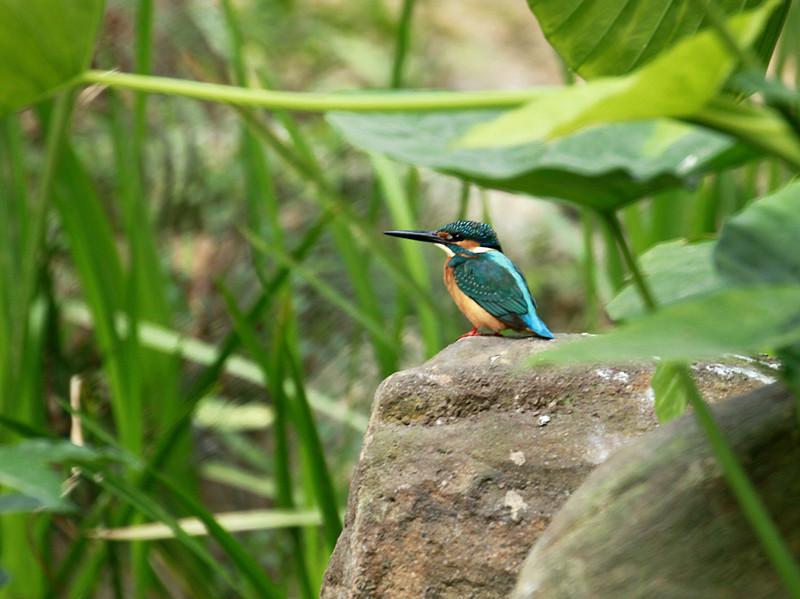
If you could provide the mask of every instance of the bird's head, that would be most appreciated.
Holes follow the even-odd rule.
[[[459,253],[451,246],[457,246],[471,252],[477,252],[491,250],[503,251],[495,233],[491,226],[487,224],[473,221],[456,221],[446,225],[435,231],[384,231],[385,234],[398,237],[430,242],[434,243],[449,253]]]

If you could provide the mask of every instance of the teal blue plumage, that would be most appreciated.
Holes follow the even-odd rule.
[[[475,253],[459,248],[449,262],[459,289],[493,316],[515,329],[530,329],[541,337],[552,338],[553,335],[536,313],[536,304],[529,290],[526,280],[509,258],[499,251]]]
[[[490,329],[496,334],[505,329],[533,332],[543,338],[552,339],[553,335],[537,314],[536,305],[524,277],[511,260],[502,253],[502,248],[494,231],[490,225],[473,221],[458,221],[448,224],[435,231],[385,231],[386,235],[434,243],[443,248],[449,257],[445,269],[445,283],[456,304],[475,327],[462,338],[480,334],[478,328]]]

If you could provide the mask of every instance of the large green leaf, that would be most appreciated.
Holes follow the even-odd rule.
[[[96,31],[103,13],[103,0],[0,0],[0,93],[0,114],[11,112],[61,88],[77,77],[87,68],[94,44]]]
[[[558,363],[648,359],[656,355],[662,359],[688,361],[707,358],[715,358],[727,353],[750,353],[775,350],[800,341],[800,285],[789,286],[750,288],[728,288],[668,306],[650,315],[620,327],[612,333],[561,344],[533,358],[536,363]]]
[[[712,258],[715,242],[709,240],[695,243],[678,240],[657,245],[641,256],[640,265],[645,275],[646,281],[659,305],[666,305],[692,296],[710,292],[720,288],[723,284],[714,267]],[[612,320],[632,320],[645,314],[646,310],[635,287],[630,283],[613,298],[607,306],[607,311]]]
[[[62,511],[69,509],[70,505],[63,496],[62,483],[64,479],[53,470],[52,465],[67,462],[76,462],[87,463],[96,461],[102,457],[91,449],[60,440],[33,439],[20,442],[14,445],[0,447],[0,484],[19,493],[3,496],[2,507],[9,511],[19,511],[23,506],[35,507],[39,510]]]
[[[772,195],[759,200],[732,219],[724,226],[714,254],[716,266],[723,278],[732,285],[800,284],[800,183],[792,183]]]
[[[733,71],[738,59],[715,31],[706,30],[680,42],[651,62],[628,75],[599,79],[584,85],[565,87],[537,98],[520,108],[512,110],[495,121],[477,126],[460,142],[468,148],[508,146],[553,138],[596,124],[667,117],[688,117],[694,115],[716,96]],[[730,33],[740,44],[747,45],[755,41],[777,4],[771,0],[758,9],[732,17],[726,22]]]
[[[407,113],[330,113],[327,119],[349,142],[364,150],[384,153],[397,160],[431,168],[461,177],[487,187],[572,201],[603,210],[612,209],[661,189],[683,185],[706,172],[733,164],[747,157],[747,153],[724,136],[668,120],[624,124],[599,127],[548,143],[535,142],[513,147],[476,150],[456,147],[453,143],[474,125],[492,120],[501,113],[495,110],[463,110],[444,112]]]
[[[630,0],[623,2],[616,0],[527,0],[548,40],[570,67],[587,79],[599,76],[624,74],[651,60],[686,36],[693,35],[707,25],[701,3],[684,0]],[[761,0],[714,0],[715,7],[726,15],[750,9],[761,4]],[[763,54],[769,53],[783,19],[778,19],[765,36]]]

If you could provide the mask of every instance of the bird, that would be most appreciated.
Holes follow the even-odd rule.
[[[554,336],[537,314],[535,301],[521,272],[503,252],[496,234],[489,224],[473,221],[458,220],[433,231],[413,230],[383,231],[385,235],[433,243],[447,254],[444,270],[444,282],[455,303],[475,328],[457,339],[483,334],[477,331],[482,328],[491,330],[496,335],[507,329],[529,332],[548,340]]]

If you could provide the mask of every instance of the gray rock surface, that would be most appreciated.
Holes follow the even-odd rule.
[[[512,599],[782,599],[788,596],[731,492],[705,438],[691,416],[685,416],[627,445],[594,472],[558,513],[526,560]],[[797,558],[800,554],[800,435],[794,401],[781,386],[772,385],[715,406],[716,417]]]
[[[470,337],[456,342],[420,367],[396,373],[384,381],[376,393],[370,422],[350,491],[345,526],[326,571],[321,595],[323,599],[401,598],[482,598],[508,597],[525,556],[565,501],[596,467],[623,444],[655,428],[652,393],[648,388],[653,365],[600,365],[563,368],[524,368],[527,357],[569,337],[561,334],[554,342],[530,338]],[[739,364],[698,366],[694,373],[705,396],[717,400],[759,387],[767,379],[748,362]]]

